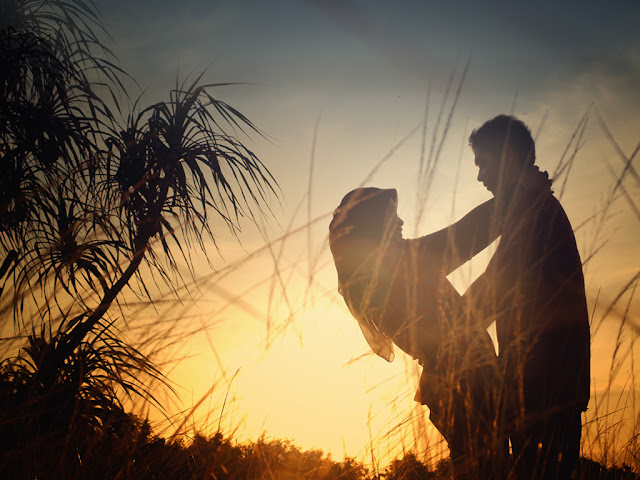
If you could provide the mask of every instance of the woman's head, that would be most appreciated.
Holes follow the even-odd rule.
[[[357,271],[361,269],[362,265],[372,261],[372,255],[379,247],[402,239],[402,233],[401,229],[403,222],[397,216],[397,191],[393,189],[383,189],[368,187],[354,189],[344,197],[335,212],[329,227],[329,236],[330,246],[338,272],[339,280],[342,283]]]
[[[355,189],[346,194],[335,211],[329,228],[331,243],[346,236],[354,236],[363,237],[376,242],[381,241],[385,235],[396,235],[401,233],[400,229],[402,222],[397,216],[397,191],[393,189],[381,189],[373,187]]]

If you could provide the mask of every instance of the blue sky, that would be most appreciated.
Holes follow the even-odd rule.
[[[630,81],[638,79],[638,47],[640,36],[635,23],[640,13],[640,6],[634,1],[600,2],[477,2],[289,1],[264,2],[242,0],[203,2],[132,2],[110,1],[102,9],[118,44],[118,54],[152,70],[168,68],[180,61],[188,68],[198,68],[213,62],[226,75],[245,74],[250,78],[236,79],[248,82],[262,82],[270,79],[283,81],[296,70],[304,70],[312,78],[322,79],[331,75],[330,71],[342,68],[356,71],[380,58],[409,74],[423,77],[443,66],[445,70],[460,57],[472,56],[476,70],[494,82],[520,81],[523,88],[542,88],[550,83],[580,76],[595,69],[614,76],[625,75]],[[137,71],[137,65],[127,65]]]

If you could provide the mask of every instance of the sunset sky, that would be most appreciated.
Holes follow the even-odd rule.
[[[437,435],[424,436],[426,410],[413,401],[418,370],[402,354],[391,364],[368,353],[368,347],[337,292],[337,280],[328,248],[327,233],[331,213],[346,192],[360,185],[397,188],[406,237],[425,234],[447,225],[490,196],[478,181],[467,139],[471,130],[499,113],[513,113],[528,123],[537,139],[538,165],[553,174],[568,143],[570,155],[579,140],[580,147],[564,189],[562,176],[554,187],[573,225],[583,261],[603,245],[585,268],[590,307],[607,305],[640,269],[640,221],[623,195],[616,198],[598,235],[597,228],[608,194],[625,165],[603,128],[604,123],[625,155],[630,156],[640,141],[640,5],[637,1],[525,2],[352,1],[130,1],[110,0],[101,6],[121,66],[135,78],[144,92],[143,105],[165,98],[178,79],[205,71],[204,83],[241,82],[248,84],[217,88],[212,93],[245,113],[267,136],[244,139],[269,169],[280,186],[279,198],[271,198],[272,212],[258,228],[246,220],[240,244],[220,227],[220,255],[212,246],[208,253],[218,272],[198,260],[196,289],[162,315],[184,315],[184,328],[206,327],[206,332],[195,335],[176,353],[186,358],[171,368],[181,401],[172,411],[191,408],[214,386],[196,412],[201,420],[209,412],[208,427],[254,439],[264,432],[268,437],[287,438],[303,448],[320,448],[339,459],[345,454],[370,461],[371,442],[379,459],[403,448],[414,448],[415,437],[437,442]],[[592,387],[597,390],[609,383],[610,359],[621,323],[615,314],[603,323],[596,312],[592,334]],[[418,169],[424,140],[426,152],[440,150],[439,161],[425,205],[418,205]],[[613,383],[619,389],[630,376],[631,355],[638,356],[638,301],[629,310],[636,327],[622,330],[626,360]],[[486,252],[451,278],[461,292],[485,266],[491,252]],[[622,182],[628,195],[640,204],[640,185],[630,176]],[[571,137],[587,115],[587,124],[580,139]],[[443,143],[444,128],[455,100],[455,107]],[[230,395],[221,418],[221,410],[227,391]],[[628,295],[616,311],[624,312]],[[424,208],[420,223],[415,212]]]

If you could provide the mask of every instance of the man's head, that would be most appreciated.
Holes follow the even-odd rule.
[[[475,162],[479,169],[478,181],[484,184],[487,189],[495,195],[504,189],[512,186],[520,177],[525,170],[535,162],[535,145],[529,129],[523,122],[513,116],[499,115],[473,131],[469,138],[469,143],[475,155]]]

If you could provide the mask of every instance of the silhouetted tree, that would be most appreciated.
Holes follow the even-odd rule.
[[[350,457],[346,457],[341,463],[333,463],[330,470],[328,478],[338,480],[362,480],[371,478],[367,469],[363,464]]]
[[[419,460],[413,452],[409,452],[401,459],[394,460],[389,467],[386,473],[386,480],[427,480],[437,478],[436,473],[429,470],[427,466]]]
[[[149,396],[145,381],[163,376],[145,356],[123,340],[112,308],[127,287],[137,286],[137,294],[149,295],[140,267],[151,269],[153,280],[175,289],[178,255],[190,266],[189,248],[202,248],[207,237],[214,243],[219,223],[238,234],[241,216],[263,215],[269,195],[277,195],[275,181],[261,161],[235,137],[237,133],[261,133],[244,115],[209,93],[220,84],[202,85],[200,77],[189,83],[177,84],[167,100],[143,108],[137,101],[123,123],[119,99],[127,98],[123,81],[127,78],[102,40],[107,37],[93,2],[78,0],[1,0],[0,7],[0,289],[4,319],[13,317],[15,332],[28,334],[26,346],[4,359],[0,367],[0,438],[2,452],[19,451],[31,477],[45,478],[52,462],[63,463],[61,452],[79,466],[89,446],[68,443],[69,438],[91,438],[91,432],[112,430],[126,415],[119,402],[119,394]],[[52,455],[41,455],[42,446],[47,445]]]

